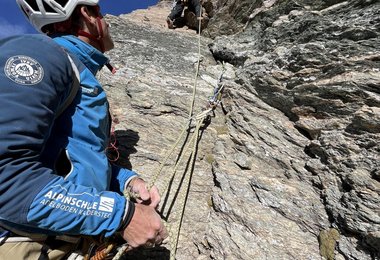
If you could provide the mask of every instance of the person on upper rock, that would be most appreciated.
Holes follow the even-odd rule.
[[[159,245],[168,234],[156,209],[160,200],[158,190],[154,185],[149,191],[144,180],[131,170],[120,168],[108,160],[106,152],[109,144],[111,123],[106,93],[94,75],[104,66],[111,67],[104,53],[114,47],[108,25],[100,11],[99,0],[16,0],[23,13],[37,30],[47,35],[23,35],[0,39],[0,99],[2,115],[0,121],[0,259],[61,259],[69,257],[76,250],[75,254],[91,256],[100,242],[110,238],[121,238],[132,247]],[[122,193],[127,190],[137,194],[136,202],[126,198]]]
[[[174,0],[173,7],[171,11],[166,20],[169,29],[175,29],[177,20],[182,16],[182,13],[184,13],[184,17],[185,23],[190,29],[199,30],[199,21],[201,21],[201,31],[206,28],[209,20],[209,17],[205,14],[202,13],[202,6],[200,0]]]

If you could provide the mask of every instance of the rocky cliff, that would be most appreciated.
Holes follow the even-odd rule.
[[[172,4],[164,1],[153,7],[117,17],[107,16],[117,47],[108,54],[118,70],[114,76],[104,70],[99,76],[108,93],[120,157],[118,163],[137,171],[148,180],[152,180],[184,127],[189,121],[189,110],[196,84],[194,115],[204,111],[216,86],[223,86],[222,101],[208,117],[201,129],[189,191],[183,195],[192,166],[190,152],[182,149],[194,130],[194,125],[190,126],[174,155],[165,163],[156,184],[162,191],[169,185],[169,195],[162,198],[168,209],[164,217],[170,223],[177,223],[181,215],[182,198],[187,198],[176,254],[176,259],[380,259],[380,1],[372,0],[279,1],[243,0],[212,0],[213,14],[208,27],[199,39],[195,32],[184,27],[173,30],[167,30],[165,20]],[[169,244],[162,247],[133,251],[125,259],[168,259],[171,249]],[[183,165],[174,170],[173,165],[183,153]],[[171,181],[172,171],[181,174]],[[199,73],[197,67],[200,53]]]

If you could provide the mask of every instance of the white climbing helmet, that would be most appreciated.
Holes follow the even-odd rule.
[[[20,8],[24,13],[29,21],[38,31],[42,32],[41,29],[44,26],[48,24],[64,21],[68,19],[72,14],[77,5],[81,5],[80,4],[93,6],[98,4],[99,0],[16,0],[16,1]]]

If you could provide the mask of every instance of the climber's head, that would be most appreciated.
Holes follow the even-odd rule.
[[[32,25],[39,31],[49,35],[58,34],[70,34],[78,36],[103,52],[113,48],[113,43],[108,30],[108,26],[100,12],[99,0],[16,0],[18,5]]]

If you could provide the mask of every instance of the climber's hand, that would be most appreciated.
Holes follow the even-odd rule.
[[[157,207],[160,201],[160,197],[157,186],[154,186],[148,191],[146,182],[143,179],[139,178],[135,178],[133,179],[132,179],[128,186],[128,190],[129,188],[133,194],[134,193],[138,195],[136,199],[135,197],[137,203],[147,205],[152,207],[155,208]]]
[[[135,248],[144,245],[151,247],[157,245],[161,244],[164,239],[168,236],[166,229],[162,222],[160,217],[153,207],[140,204],[135,204],[135,209],[134,214],[130,222],[126,228],[122,232],[122,236],[128,243],[131,247]]]

